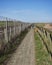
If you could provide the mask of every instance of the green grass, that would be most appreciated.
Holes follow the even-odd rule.
[[[52,65],[52,62],[50,61],[50,57],[47,51],[44,51],[47,49],[44,49],[44,45],[42,44],[42,40],[41,42],[39,35],[38,37],[38,33],[35,33],[35,37],[34,35],[35,39],[35,43],[36,42],[35,46],[35,50],[36,60],[36,65]]]
[[[8,55],[4,55],[0,57],[0,65],[2,65],[2,64],[8,57]]]
[[[0,21],[0,26],[5,26],[5,22],[4,21]]]
[[[45,23],[35,23],[35,26],[42,27],[44,27]]]
[[[46,37],[46,34],[40,31],[39,33],[44,40],[50,52],[51,51],[52,53],[52,43],[49,37],[47,36],[49,36],[48,33]]]
[[[5,27],[6,25],[6,21],[0,21],[0,25],[1,27]],[[8,21],[8,26],[13,26],[14,24],[14,22],[12,21]],[[17,22],[16,25],[18,24]]]

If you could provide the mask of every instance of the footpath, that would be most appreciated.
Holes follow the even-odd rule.
[[[7,65],[35,65],[35,48],[34,37],[34,33],[33,29],[31,29],[23,40],[20,45],[12,56],[8,62]]]

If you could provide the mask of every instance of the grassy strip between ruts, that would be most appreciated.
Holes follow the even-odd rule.
[[[36,65],[52,65],[52,62],[50,61],[50,57],[47,51],[44,51],[47,49],[44,49],[44,45],[43,45],[41,40],[37,32],[36,32],[34,36],[35,38],[35,53],[36,61]]]

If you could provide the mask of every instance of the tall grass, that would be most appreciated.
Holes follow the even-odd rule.
[[[35,40],[35,49],[36,61],[36,65],[52,65],[52,62],[50,61],[50,57],[47,51],[44,51],[47,49],[44,49],[44,44],[43,46],[42,41],[39,36],[37,32],[34,34]]]

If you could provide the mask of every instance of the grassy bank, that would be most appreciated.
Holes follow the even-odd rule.
[[[44,46],[41,39],[40,38],[37,32],[36,32],[34,36],[35,38],[35,53],[36,57],[35,55],[36,59],[36,65],[52,65],[51,60],[50,62],[50,57],[48,53],[44,47]]]

